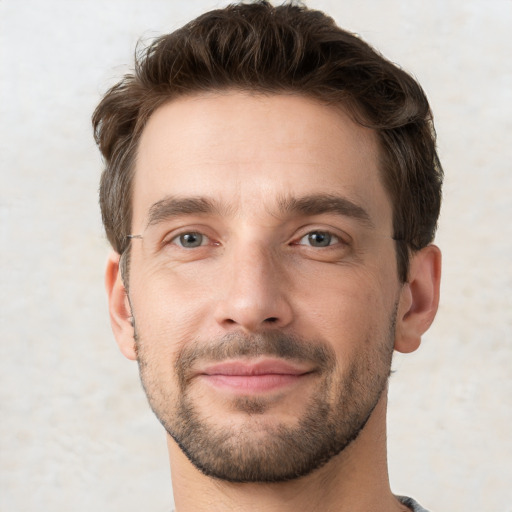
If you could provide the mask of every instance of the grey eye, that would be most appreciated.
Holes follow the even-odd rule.
[[[194,248],[199,247],[206,244],[207,237],[200,233],[196,232],[190,232],[188,233],[184,233],[176,237],[174,240],[176,244],[184,248]]]
[[[339,241],[337,237],[328,232],[322,231],[314,231],[309,233],[301,238],[300,243],[304,245],[309,245],[313,247],[326,247],[338,242]]]

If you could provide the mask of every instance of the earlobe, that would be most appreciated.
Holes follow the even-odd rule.
[[[108,297],[109,311],[112,329],[118,345],[124,356],[131,360],[137,360],[131,309],[126,290],[122,280],[119,264],[120,257],[118,253],[112,251],[107,261],[105,276],[105,285]]]
[[[411,352],[417,349],[421,342],[421,336],[428,330],[434,319],[438,309],[440,289],[441,265],[441,253],[438,247],[434,245],[429,245],[411,256],[409,276],[408,282],[404,284],[401,293],[398,309],[395,342],[395,350],[405,353]]]

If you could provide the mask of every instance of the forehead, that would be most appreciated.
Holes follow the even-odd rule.
[[[157,109],[150,118],[141,136],[136,162],[133,193],[133,229],[141,229],[152,205],[168,196],[193,197],[209,197],[226,206],[226,210],[258,215],[272,210],[272,205],[284,197],[301,197],[318,194],[340,195],[362,206],[380,223],[390,223],[391,208],[380,179],[378,143],[375,132],[357,124],[339,108],[325,105],[313,99],[295,95],[266,95],[235,92],[196,95],[173,100]]]

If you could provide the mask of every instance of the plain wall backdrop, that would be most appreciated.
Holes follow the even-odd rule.
[[[0,0],[0,167],[1,171],[0,440],[0,511],[169,511],[172,498],[164,432],[148,408],[138,380],[137,365],[124,359],[118,351],[109,327],[102,273],[108,252],[96,200],[102,162],[93,143],[90,116],[102,93],[131,67],[136,41],[168,32],[204,11],[226,4],[210,0],[175,2],[168,0]],[[438,318],[416,353],[394,359],[389,402],[389,456],[392,490],[412,496],[434,511],[511,512],[512,402],[512,177],[512,0],[310,0],[307,5],[327,11],[343,27],[357,33],[420,80],[433,106],[439,141],[439,150],[446,175],[443,207],[437,241],[444,254],[442,298]]]

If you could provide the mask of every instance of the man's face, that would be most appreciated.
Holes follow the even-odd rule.
[[[304,475],[330,459],[357,437],[386,388],[394,340],[394,323],[401,292],[392,237],[392,208],[380,179],[378,145],[374,132],[356,124],[342,111],[296,95],[253,95],[231,92],[179,98],[159,108],[148,121],[140,142],[133,189],[133,233],[143,237],[132,240],[129,297],[134,320],[141,377],[151,405],[162,424],[194,464],[207,474],[234,481],[278,481]]]

